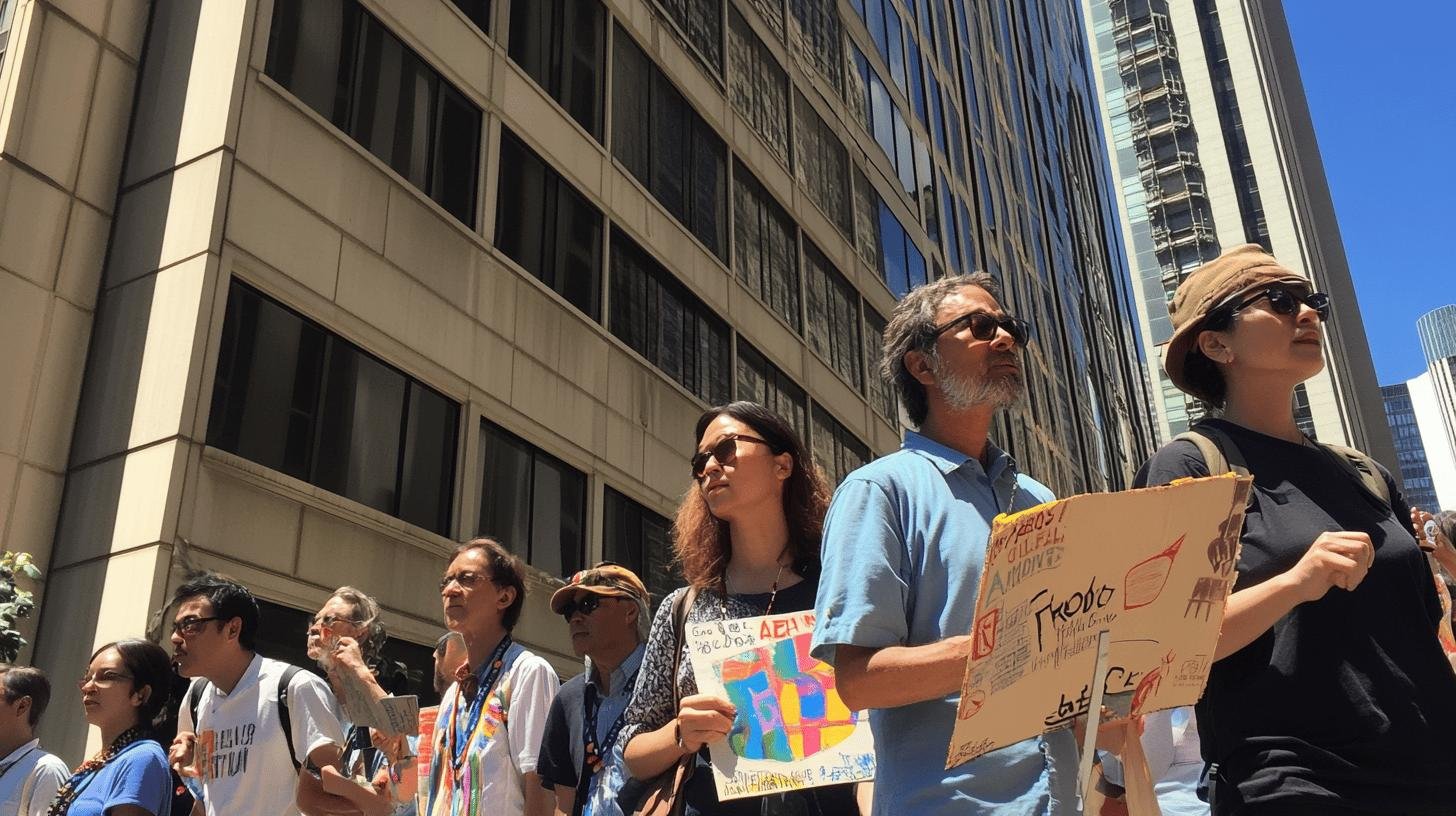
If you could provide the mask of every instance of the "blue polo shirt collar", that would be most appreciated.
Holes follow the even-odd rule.
[[[1008,475],[1014,476],[1016,468],[1013,458],[988,440],[990,467],[984,469],[978,459],[943,444],[913,430],[906,430],[901,448],[915,453],[929,460],[945,475],[966,467],[973,468],[972,472],[984,472],[989,481],[996,482]]]

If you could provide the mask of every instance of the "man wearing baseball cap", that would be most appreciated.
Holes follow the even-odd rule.
[[[551,706],[543,736],[537,770],[543,786],[556,793],[559,812],[577,816],[613,816],[633,812],[643,786],[626,773],[617,739],[643,656],[646,629],[650,624],[647,590],[636,574],[617,564],[603,562],[576,574],[550,598],[552,611],[563,616],[569,629],[573,650],[586,660],[586,671],[565,683]]]

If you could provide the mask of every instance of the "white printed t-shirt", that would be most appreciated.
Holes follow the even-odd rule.
[[[184,702],[179,711],[179,730],[197,732],[199,753],[211,742],[211,759],[203,770],[202,784],[206,816],[299,816],[295,801],[298,772],[292,764],[279,718],[277,694],[279,679],[289,664],[256,655],[232,692],[225,694],[209,682],[197,706],[200,728],[194,727],[189,706]],[[288,699],[293,744],[299,763],[319,747],[333,744],[342,748],[345,741],[336,702],[325,681],[308,671],[298,671],[290,682]]]

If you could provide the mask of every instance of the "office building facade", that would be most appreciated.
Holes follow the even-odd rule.
[[[1134,278],[1139,323],[1145,347],[1158,362],[1173,332],[1166,307],[1179,282],[1191,271],[1233,245],[1256,242],[1334,298],[1334,317],[1326,326],[1326,370],[1296,389],[1293,408],[1301,429],[1317,439],[1359,447],[1394,468],[1394,453],[1355,295],[1283,11],[1278,0],[1085,0],[1104,118],[1110,137],[1123,233]],[[1204,412],[1201,403],[1177,390],[1156,362],[1151,365],[1158,426],[1164,440],[1183,431]]]
[[[562,624],[545,603],[563,576],[603,557],[639,568],[656,594],[669,590],[669,520],[687,484],[694,421],[705,407],[735,399],[761,400],[792,420],[832,480],[900,443],[899,409],[875,371],[880,334],[898,296],[929,278],[983,268],[1004,283],[1007,307],[1037,326],[1026,360],[1029,396],[996,429],[1023,469],[1065,493],[1126,487],[1153,439],[1079,9],[1072,0],[855,0],[473,0],[264,0],[150,4],[140,0],[5,0],[12,15],[0,76],[0,179],[9,198],[0,229],[0,330],[21,353],[0,419],[0,499],[10,509],[3,546],[35,552],[46,569],[34,660],[60,677],[71,676],[97,643],[147,630],[189,568],[218,568],[250,584],[264,602],[265,652],[301,660],[304,622],[336,585],[353,584],[381,598],[396,660],[421,669],[440,627],[436,583],[455,541],[493,533],[529,563],[529,600],[516,634],[566,673],[576,671]],[[61,688],[46,724],[47,741],[79,760],[85,733],[74,693]]]
[[[1398,383],[1393,385],[1380,387],[1387,419],[1396,450],[1402,494],[1408,505],[1438,512],[1441,508],[1436,492],[1421,430],[1412,400],[1410,383]]]

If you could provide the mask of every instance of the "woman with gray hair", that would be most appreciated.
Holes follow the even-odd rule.
[[[340,701],[355,700],[361,692],[378,700],[386,695],[377,678],[386,634],[377,600],[357,589],[346,586],[338,588],[314,617],[307,631],[307,652],[326,672],[332,691]],[[346,703],[344,712],[346,743],[339,770],[324,768],[319,773],[325,792],[347,801],[366,816],[404,816],[415,813],[414,798],[417,782],[413,756],[405,739],[373,732],[367,726],[346,722],[350,715]]]

